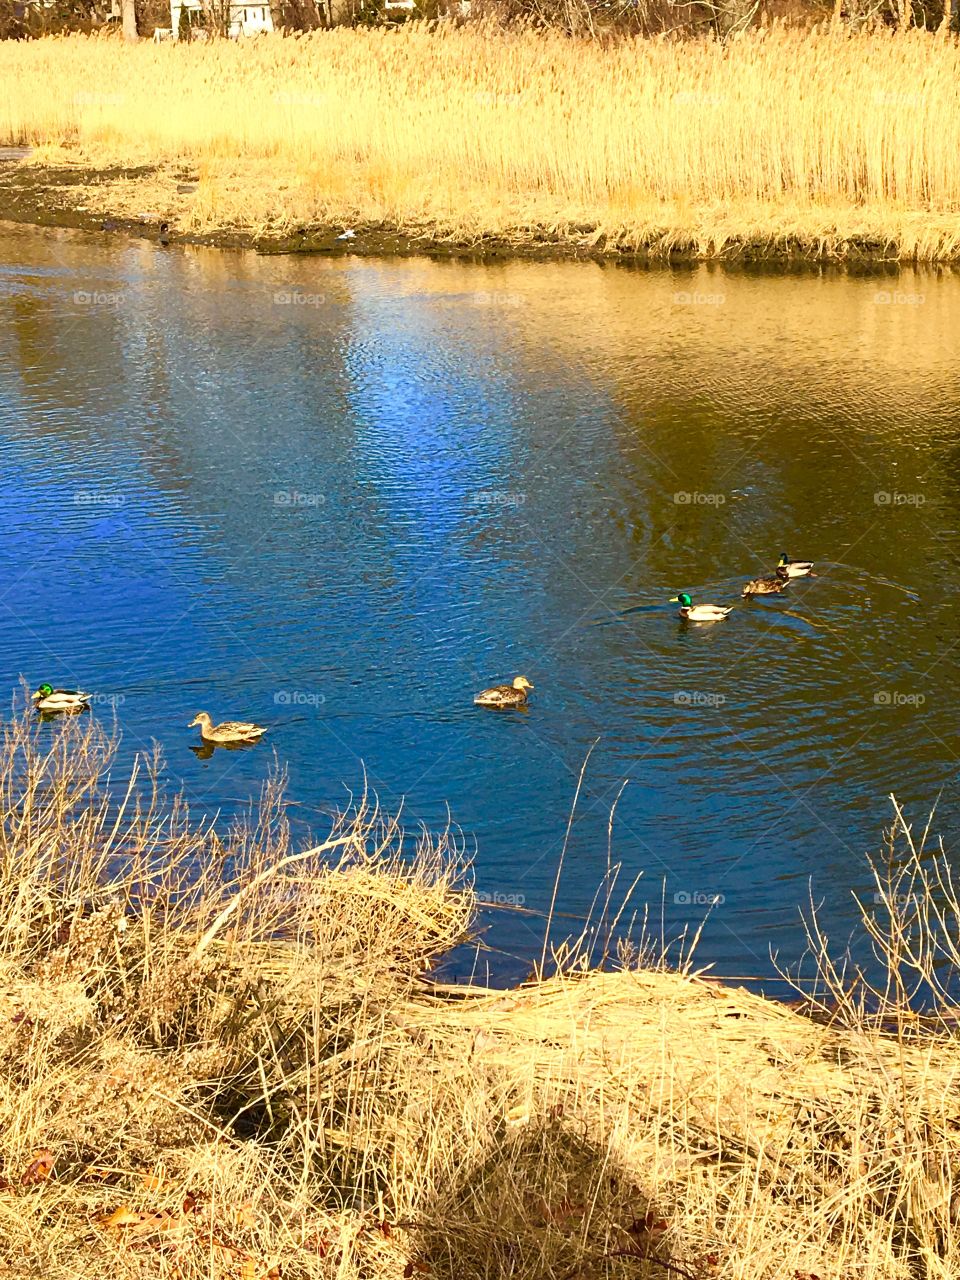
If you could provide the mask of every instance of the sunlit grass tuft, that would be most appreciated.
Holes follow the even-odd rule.
[[[797,1280],[797,1276],[952,1277],[960,1271],[960,1063],[951,993],[960,951],[957,901],[945,861],[932,858],[898,812],[897,836],[876,876],[877,907],[864,907],[876,955],[871,975],[838,966],[814,920],[809,931],[819,983],[812,1016],[663,964],[643,948],[615,972],[587,972],[575,956],[561,974],[508,991],[429,985],[424,973],[468,928],[474,905],[458,847],[448,834],[410,840],[364,796],[310,849],[291,846],[279,778],[267,783],[258,811],[221,837],[156,789],[157,761],[144,761],[126,791],[107,784],[114,746],[97,727],[77,721],[37,727],[24,720],[5,726],[0,751],[0,1273],[57,1280],[100,1275],[131,1280],[397,1280],[398,1276],[461,1280],[681,1276],[694,1280]],[[933,1016],[922,1020],[911,1005],[923,987]]]

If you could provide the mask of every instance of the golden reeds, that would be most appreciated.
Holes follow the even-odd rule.
[[[960,248],[960,48],[955,38],[922,32],[769,29],[751,31],[726,43],[633,38],[607,44],[573,40],[556,33],[410,25],[398,31],[344,29],[254,42],[124,46],[113,40],[77,37],[0,44],[0,141],[34,144],[41,162],[56,154],[94,167],[151,162],[194,173],[199,188],[178,198],[173,180],[160,190],[167,216],[183,229],[241,226],[261,231],[308,224],[380,222],[431,235],[559,238],[624,248],[683,247],[710,253],[732,244],[797,246],[839,252],[858,244],[923,258],[951,256]],[[122,192],[113,186],[100,201],[122,203]]]

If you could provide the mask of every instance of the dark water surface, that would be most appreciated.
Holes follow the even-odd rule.
[[[960,641],[960,281],[948,275],[867,276],[641,271],[587,264],[466,264],[255,257],[6,227],[0,231],[0,435],[3,526],[0,562],[2,684],[79,684],[102,695],[94,714],[111,720],[114,699],[127,757],[156,738],[198,817],[256,796],[275,752],[288,769],[295,815],[316,825],[368,776],[383,804],[435,829],[451,814],[475,847],[478,888],[546,908],[580,767],[594,741],[558,896],[564,912],[585,913],[606,868],[608,812],[625,779],[612,838],[625,881],[644,871],[634,897],[673,933],[704,918],[703,896],[719,895],[698,952],[725,974],[769,974],[769,947],[800,954],[799,910],[811,882],[833,933],[845,936],[855,917],[851,891],[869,890],[864,851],[879,849],[892,790],[917,822],[940,796],[935,828],[956,848]],[[521,975],[541,949],[541,920],[493,911],[486,964],[499,980]],[[261,747],[196,759],[186,724],[199,709],[270,725]],[[784,548],[822,571],[771,600],[739,601],[744,578],[771,568]],[[503,715],[473,708],[476,689],[520,672],[537,685],[527,713]],[[679,590],[738,609],[714,628],[681,625],[668,598]]]

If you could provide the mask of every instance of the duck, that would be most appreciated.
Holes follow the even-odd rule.
[[[780,575],[779,570],[776,576],[761,576],[746,583],[742,591],[742,596],[746,597],[754,595],[773,594],[781,592],[788,586],[789,578],[785,575]]]
[[[685,592],[681,592],[678,596],[671,598],[671,603],[679,603],[681,607],[678,613],[683,620],[698,622],[710,622],[723,620],[732,611],[732,607],[722,607],[711,604],[694,605],[691,596]]]
[[[782,552],[777,568],[777,575],[786,579],[810,575],[814,567],[814,562],[796,561],[790,560],[786,552]]]
[[[208,743],[226,744],[255,742],[266,732],[266,728],[250,722],[242,722],[226,721],[214,726],[208,712],[200,711],[187,727],[199,726],[202,739]]]
[[[474,701],[475,705],[498,708],[520,707],[526,704],[528,699],[528,691],[533,689],[534,685],[523,675],[516,677],[511,684],[504,684],[491,687],[482,691],[475,696]]]
[[[60,689],[54,689],[50,684],[45,682],[38,686],[37,690],[32,695],[32,699],[39,711],[46,713],[73,713],[82,711],[88,708],[92,695],[85,692]]]

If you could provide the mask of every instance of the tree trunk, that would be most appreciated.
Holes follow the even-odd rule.
[[[122,31],[125,40],[134,41],[138,39],[135,4],[135,0],[121,0]]]

